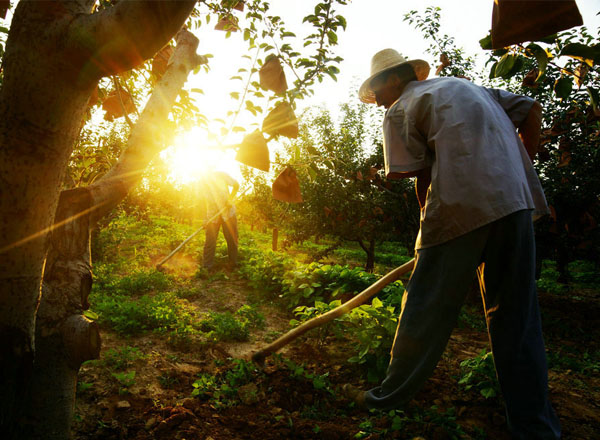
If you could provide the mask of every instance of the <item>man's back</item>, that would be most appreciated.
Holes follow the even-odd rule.
[[[521,209],[535,209],[545,212],[546,205],[539,181],[515,128],[526,116],[533,102],[530,98],[514,95],[507,92],[480,87],[462,79],[452,78],[438,78],[430,80],[408,83],[401,96],[389,109],[384,120],[384,146],[386,157],[386,172],[391,174],[411,171],[431,167],[431,183],[425,207],[421,214],[421,233],[417,240],[417,248],[428,247],[447,241]]]

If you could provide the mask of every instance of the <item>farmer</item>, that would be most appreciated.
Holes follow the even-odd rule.
[[[416,263],[406,290],[386,377],[379,387],[364,392],[346,384],[345,390],[359,405],[384,410],[400,407],[408,402],[432,373],[444,350],[475,272],[479,277],[487,324],[498,378],[506,404],[508,426],[515,439],[553,439],[561,437],[559,422],[548,399],[547,366],[534,278],[535,266],[534,237],[532,216],[547,214],[546,200],[532,163],[539,141],[542,107],[532,99],[504,91],[480,87],[460,78],[438,78],[427,80],[430,65],[421,60],[407,61],[394,49],[384,49],[373,56],[371,75],[360,87],[359,99],[387,108],[383,123],[385,170],[389,178],[416,177],[416,189],[421,209],[420,230],[416,240]]]
[[[214,263],[214,259],[217,239],[220,227],[223,227],[223,234],[226,240],[229,260],[229,265],[232,269],[237,263],[238,240],[237,221],[235,208],[233,204],[233,200],[239,188],[238,182],[226,173],[214,171],[207,174],[204,178],[202,184],[206,205],[207,224],[203,256],[203,267],[207,269],[211,269]],[[231,193],[228,187],[232,187]]]

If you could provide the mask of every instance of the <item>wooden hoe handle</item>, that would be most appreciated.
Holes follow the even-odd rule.
[[[390,272],[347,302],[324,314],[311,319],[286,333],[270,344],[252,355],[252,360],[258,363],[262,363],[266,357],[280,349],[295,339],[313,328],[320,326],[327,323],[361,305],[381,291],[385,287],[389,284],[397,280],[404,274],[412,270],[415,262],[414,258],[406,263]]]

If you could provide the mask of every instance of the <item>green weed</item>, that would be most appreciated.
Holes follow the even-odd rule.
[[[231,368],[217,375],[201,374],[197,380],[192,384],[193,388],[191,395],[203,399],[209,399],[216,408],[223,408],[233,406],[237,404],[239,400],[238,393],[238,388],[251,382],[255,382],[261,373],[253,363],[245,361],[241,359],[233,359]]]
[[[234,314],[227,312],[220,313],[218,312],[212,312],[207,314],[205,319],[202,320],[199,325],[201,330],[206,333],[209,339],[224,341],[248,341],[251,328],[263,328],[265,320],[263,315],[255,309],[248,305],[244,305]]]
[[[347,361],[361,365],[367,370],[367,379],[371,382],[378,382],[384,377],[390,358],[389,353],[396,330],[397,324],[397,313],[395,307],[386,305],[375,296],[370,305],[366,304],[353,309],[350,313],[340,318],[352,327],[350,332],[355,342],[353,346],[357,354]]]
[[[93,383],[79,382],[77,384],[77,392],[80,393],[84,393],[92,388],[94,384]]]
[[[463,361],[460,363],[461,373],[458,383],[464,386],[466,390],[474,388],[486,399],[500,395],[500,390],[496,375],[492,352],[483,349],[477,356]]]
[[[110,368],[117,371],[121,371],[130,367],[138,360],[146,358],[146,357],[138,348],[127,346],[120,349],[110,349],[105,353],[103,362]]]
[[[130,389],[135,383],[135,378],[136,372],[133,370],[129,372],[112,372],[112,376],[116,379],[120,386],[119,390],[119,394],[128,394]]]

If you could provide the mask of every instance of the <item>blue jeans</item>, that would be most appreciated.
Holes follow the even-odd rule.
[[[387,374],[381,385],[365,393],[368,407],[386,410],[400,407],[408,402],[431,375],[445,348],[476,270],[479,277],[487,324],[498,378],[506,405],[507,422],[514,439],[560,439],[560,424],[548,399],[547,366],[535,281],[535,244],[531,212],[525,210],[514,213],[445,243],[417,251],[415,268],[407,286]]]

